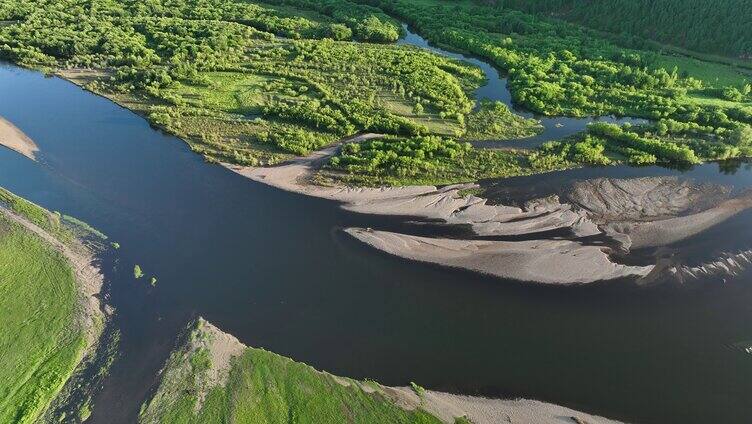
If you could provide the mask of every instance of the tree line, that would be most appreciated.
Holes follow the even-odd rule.
[[[547,15],[586,25],[593,28],[618,34],[623,33],[653,40],[701,52],[712,53],[744,58],[752,58],[752,3],[746,0],[601,0],[597,1],[583,0],[495,0],[490,3],[500,7],[507,7],[519,10]]]

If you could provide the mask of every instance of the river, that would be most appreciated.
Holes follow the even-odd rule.
[[[115,320],[122,333],[120,355],[95,402],[91,423],[132,423],[180,329],[198,314],[252,346],[262,347],[337,374],[400,386],[413,381],[431,389],[492,396],[522,396],[540,399],[615,418],[652,423],[683,422],[743,422],[752,411],[748,398],[752,390],[752,357],[739,348],[752,343],[752,289],[749,272],[727,282],[680,287],[668,285],[644,289],[620,282],[577,288],[542,287],[409,262],[375,252],[345,237],[338,229],[353,226],[413,232],[428,230],[396,219],[363,216],[341,211],[334,203],[279,191],[206,163],[177,139],[154,130],[140,117],[63,80],[9,66],[0,66],[0,113],[29,135],[40,146],[39,163],[0,148],[0,185],[47,208],[78,217],[103,231],[123,246],[115,252],[117,266],[104,269],[111,284],[109,299],[117,310]],[[733,176],[717,172],[720,166],[710,163],[686,173],[658,168],[592,168],[587,176],[671,174],[728,181],[740,188],[752,185],[752,172],[742,165]],[[689,241],[704,251],[748,247],[750,214],[746,212]],[[555,186],[581,170],[512,180],[513,187]],[[155,288],[132,276],[134,263],[160,280]]]
[[[507,78],[503,77],[494,66],[478,58],[451,51],[432,45],[424,38],[410,29],[408,25],[403,24],[403,29],[406,34],[397,44],[410,45],[431,51],[435,53],[471,64],[481,69],[487,80],[486,84],[478,88],[474,94],[477,101],[485,100],[498,101],[507,105],[513,112],[524,117],[539,120],[544,130],[539,134],[529,138],[510,140],[492,140],[473,142],[476,147],[487,148],[510,147],[523,148],[535,148],[548,141],[563,139],[586,129],[587,125],[594,121],[600,121],[618,124],[644,124],[646,120],[637,118],[609,116],[576,118],[570,117],[557,117],[539,116],[518,107],[513,102],[512,96],[507,85]]]

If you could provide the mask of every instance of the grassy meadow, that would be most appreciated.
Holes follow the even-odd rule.
[[[100,244],[107,237],[87,224],[72,217],[49,211],[0,187],[0,243],[0,351],[0,423],[34,423],[51,417],[44,414],[54,401],[55,408],[68,403],[68,393],[61,391],[85,356],[98,344],[97,339],[104,326],[103,317],[88,304],[86,298],[95,287],[82,287],[97,281],[79,281],[70,261],[59,247],[63,244],[71,255],[89,256],[91,247]],[[39,228],[39,234],[23,225],[22,220]],[[89,386],[84,382],[78,389],[89,390]],[[82,239],[87,239],[88,247],[83,247]],[[61,245],[53,245],[53,240]]]
[[[85,337],[77,316],[79,297],[74,274],[68,261],[57,251],[40,238],[17,224],[0,215],[0,323],[0,358],[0,422],[13,423],[34,423],[44,411],[66,382],[81,358],[85,347]]]
[[[170,357],[162,373],[162,380],[154,396],[143,405],[139,420],[141,424],[223,423],[227,422],[256,424],[290,422],[305,424],[332,423],[395,423],[439,424],[440,420],[419,408],[411,411],[399,407],[384,393],[381,386],[372,382],[361,382],[320,372],[307,365],[261,349],[241,347],[242,352],[233,359],[225,381],[207,384],[207,377],[214,365],[212,361],[212,338],[221,336],[209,330],[206,321],[198,320],[184,336]]]

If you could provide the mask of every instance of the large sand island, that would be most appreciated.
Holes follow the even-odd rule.
[[[343,209],[366,214],[411,217],[470,227],[474,236],[463,239],[427,237],[361,228],[349,228],[344,230],[351,236],[379,250],[408,259],[470,270],[499,277],[538,283],[567,285],[625,278],[641,279],[651,274],[656,265],[637,266],[622,264],[614,259],[615,254],[628,254],[630,249],[663,246],[688,238],[718,224],[752,206],[752,196],[744,193],[732,199],[730,188],[711,184],[696,184],[674,177],[649,177],[626,179],[603,178],[576,183],[563,201],[557,196],[529,200],[522,208],[490,203],[485,198],[463,194],[464,190],[476,187],[473,183],[441,187],[418,186],[370,188],[320,186],[313,182],[314,173],[339,147],[333,146],[303,158],[298,158],[274,167],[259,168],[224,165],[249,178],[284,190],[340,202]],[[346,141],[356,142],[379,136],[374,134],[366,134]],[[553,236],[547,233],[555,230],[569,234]]]

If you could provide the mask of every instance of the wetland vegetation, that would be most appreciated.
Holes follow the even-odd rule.
[[[322,148],[349,136],[368,132],[388,135],[381,142],[373,141],[356,152],[352,146],[330,162],[324,179],[363,184],[447,183],[531,173],[587,164],[620,163],[680,163],[744,156],[748,150],[752,111],[748,73],[732,66],[669,55],[648,47],[626,46],[585,27],[480,2],[439,0],[384,0],[350,1],[270,0],[262,3],[228,0],[76,1],[40,1],[14,0],[1,7],[0,56],[18,63],[59,73],[148,117],[152,123],[177,135],[208,160],[246,166],[269,165]],[[483,73],[476,67],[417,48],[392,44],[403,32],[397,18],[412,24],[431,42],[483,58],[507,74],[514,103],[537,114],[574,116],[613,115],[647,118],[654,123],[638,131],[640,141],[607,137],[566,140],[534,151],[494,152],[465,147],[464,142],[487,139],[511,139],[534,135],[540,130],[535,121],[514,114],[502,104],[484,103],[476,108],[472,92],[484,83]],[[721,84],[706,71],[709,66],[724,76]]]
[[[0,59],[65,77],[146,117],[155,126],[180,137],[208,161],[250,167],[273,165],[334,145],[331,158],[322,156],[313,182],[362,186],[444,184],[537,173],[575,167],[619,164],[688,167],[704,161],[738,158],[752,155],[752,91],[746,59],[716,60],[703,52],[727,53],[689,43],[682,46],[703,51],[683,54],[647,41],[602,32],[547,16],[547,9],[522,12],[497,2],[461,0],[145,0],[10,0],[0,5]],[[269,352],[242,346],[219,333],[206,337],[199,324],[169,359],[154,397],[139,411],[142,422],[281,421],[292,417],[311,422],[436,422],[438,418],[421,407],[431,391],[412,385],[419,404],[405,410],[390,400],[386,388],[371,382],[339,379]],[[59,393],[90,344],[89,332],[81,324],[76,269],[58,249],[87,235],[103,241],[106,237],[76,219],[46,210],[1,190],[0,200],[9,211],[0,222],[0,267],[8,315],[1,321],[11,323],[0,336],[0,354],[11,359],[0,368],[8,383],[0,409],[0,421],[35,421]],[[396,215],[401,204],[438,215],[426,219],[465,218],[488,238],[524,236],[531,240],[499,241],[499,252],[514,245],[520,257],[543,260],[521,268],[538,271],[551,283],[561,283],[562,252],[572,252],[570,280],[581,284],[583,271],[614,266],[602,245],[589,245],[579,254],[580,238],[599,236],[591,225],[553,197],[514,211],[463,195],[479,194],[477,185],[452,188],[347,190],[329,187],[327,193],[350,197],[350,209]],[[395,43],[405,32],[404,21],[436,46],[482,59],[504,73],[514,104],[477,99],[476,92],[487,83],[483,68],[425,49]],[[516,148],[512,140],[532,137],[544,131],[543,118],[555,115],[589,120],[595,116],[642,117],[639,126],[595,122],[579,133],[529,149]],[[149,261],[124,270],[129,280],[149,281],[152,294],[169,288],[180,278]],[[157,174],[160,180],[170,172],[185,178],[159,193],[176,203],[174,194],[185,181],[205,183],[212,193],[229,181],[177,173],[187,162]],[[700,218],[717,213],[717,223],[749,207],[749,199],[728,198]],[[571,228],[572,240],[555,240],[547,255],[536,243],[542,233]],[[234,224],[250,221],[245,213],[261,203],[256,199],[227,207],[244,215]],[[43,240],[9,217],[16,214],[52,238]],[[97,412],[88,397],[77,411],[82,420]],[[194,233],[194,226],[161,227],[170,235]],[[502,149],[481,149],[476,141],[510,141]],[[252,260],[228,255],[220,270]],[[212,345],[217,340],[224,342],[220,372]],[[248,268],[214,278],[234,282]],[[495,230],[487,217],[494,215],[505,219]],[[224,192],[230,202],[237,199],[244,189]],[[231,234],[249,240],[256,228]],[[366,237],[383,234],[380,229],[363,228]],[[290,176],[310,163],[294,162]],[[420,236],[421,243],[435,247],[435,239]],[[124,251],[138,244],[123,237]],[[373,192],[383,201],[367,204]],[[594,273],[590,280],[603,281],[603,274]],[[201,206],[217,201],[207,195]],[[279,277],[277,265],[268,281]],[[470,421],[457,414],[457,423]]]

